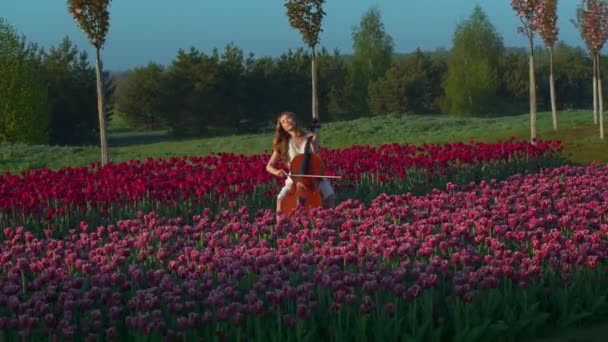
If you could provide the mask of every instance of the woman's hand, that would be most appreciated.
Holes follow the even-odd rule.
[[[287,175],[287,174],[284,170],[280,169],[277,169],[277,171],[275,173],[276,176],[279,177],[286,177]]]
[[[282,170],[278,169],[273,166],[275,162],[279,157],[279,153],[277,151],[273,151],[273,152],[266,166],[266,171],[276,176],[281,177],[285,177],[286,173]]]
[[[317,139],[318,138],[316,134],[312,132],[310,132],[306,135],[307,139],[309,137],[311,137],[311,142],[312,152],[318,154],[319,154],[319,143]]]

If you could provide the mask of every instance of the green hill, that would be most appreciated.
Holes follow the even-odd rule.
[[[519,139],[529,139],[529,113],[519,115],[484,119],[478,118],[463,118],[441,115],[391,115],[322,124],[320,136],[322,146],[329,148],[342,148],[354,145],[379,145],[389,143],[408,143],[412,144],[480,141],[491,142],[509,139],[512,135]],[[228,152],[248,154],[263,153],[265,149],[270,149],[273,127],[268,127],[268,133],[192,139],[182,139],[171,137],[166,131],[142,132],[133,132],[118,117],[114,117],[109,128],[110,158],[115,162],[152,157],[164,157],[190,155],[204,155],[213,152]],[[599,140],[599,127],[593,124],[592,112],[587,111],[563,111],[558,113],[559,131],[553,132],[550,113],[542,112],[538,114],[538,139],[560,139],[566,147],[563,155],[575,162],[585,164],[593,161],[608,162],[608,142]],[[86,165],[99,160],[99,149],[95,147],[76,147],[9,145],[2,145],[0,149],[0,171],[16,172],[36,168],[46,167],[55,168]]]

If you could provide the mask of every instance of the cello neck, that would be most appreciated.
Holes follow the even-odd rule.
[[[305,174],[309,173],[310,155],[312,153],[310,153],[312,137],[308,137],[306,140],[306,144],[305,145],[303,161],[301,167],[299,171],[300,174]],[[318,130],[320,126],[319,122],[317,118],[313,118],[313,119],[312,123],[310,127],[307,131],[312,133],[317,134]]]
[[[299,171],[300,174],[305,174],[309,172],[310,151],[310,146],[312,138],[308,137],[306,141],[304,152],[303,161],[301,167]]]

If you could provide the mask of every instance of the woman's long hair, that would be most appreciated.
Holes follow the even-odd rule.
[[[272,147],[273,151],[277,151],[284,161],[288,161],[288,142],[290,137],[289,133],[282,128],[280,121],[283,116],[290,116],[295,122],[295,126],[296,133],[298,137],[305,135],[305,131],[301,128],[297,121],[296,114],[292,112],[282,112],[278,115],[276,123],[275,133]]]

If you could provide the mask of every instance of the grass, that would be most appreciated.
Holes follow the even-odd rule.
[[[608,336],[608,321],[603,323],[588,325],[584,325],[578,328],[573,328],[566,331],[558,331],[546,337],[537,339],[530,339],[530,342],[599,342],[606,341],[606,336]]]
[[[466,142],[471,141],[494,142],[508,139],[512,136],[525,140],[530,138],[529,113],[520,115],[486,119],[449,117],[444,115],[421,116],[411,115],[391,115],[322,124],[320,136],[322,146],[329,148],[342,148],[354,145],[376,145],[407,142],[412,144],[433,143]],[[165,131],[137,132],[131,131],[120,118],[116,116],[110,121],[108,131],[110,150],[110,159],[116,163],[128,160],[189,155],[204,155],[214,152],[227,152],[247,154],[263,153],[265,149],[270,149],[272,133],[236,135],[222,137],[182,139],[172,137]],[[552,130],[551,116],[549,112],[538,113],[538,139],[559,139],[565,144],[564,155],[573,162],[587,164],[592,161],[608,162],[608,142],[599,140],[599,127],[593,124],[592,112],[587,111],[561,111],[558,115],[560,129],[557,133]],[[99,147],[32,146],[21,144],[0,146],[0,171],[19,172],[30,169],[46,167],[55,169],[67,166],[82,166],[100,160]]]

